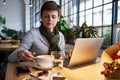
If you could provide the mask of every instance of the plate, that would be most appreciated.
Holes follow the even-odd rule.
[[[45,67],[39,66],[38,64],[34,64],[34,66],[32,67],[43,70],[49,70],[53,68],[51,66],[47,67],[49,66]]]

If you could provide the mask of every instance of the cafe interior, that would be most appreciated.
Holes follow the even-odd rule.
[[[12,63],[8,61],[8,56],[15,50],[19,47],[23,39],[25,34],[30,30],[34,28],[37,28],[42,24],[40,23],[41,19],[40,14],[41,10],[41,6],[47,1],[52,1],[50,0],[0,0],[0,80],[39,80],[37,79],[44,80],[120,80],[120,51],[119,53],[120,47],[120,42],[119,44],[120,38],[120,0],[51,0],[56,2],[57,4],[61,6],[61,15],[57,24],[58,26],[58,30],[62,32],[64,36],[65,40],[65,55],[67,55],[72,50],[71,58],[69,58],[70,62],[70,63],[64,60],[63,65],[60,69],[61,70],[63,74],[62,75],[54,76],[50,78],[47,77],[51,77],[52,73],[52,69],[44,69],[46,68],[39,69],[39,67],[38,67],[34,69],[34,60],[33,62],[21,61],[23,62]],[[19,66],[25,66],[29,69],[29,73],[28,73],[17,75],[16,67],[18,67]],[[46,74],[47,72],[48,76],[46,77],[44,74],[39,77],[33,76],[37,72],[41,72]],[[73,63],[78,62],[76,67],[76,65],[71,68],[64,66],[64,64],[75,64]],[[91,58],[86,61],[84,59],[84,55],[89,55],[88,58],[94,56],[94,60],[91,61]],[[81,63],[80,60],[81,60],[86,62]],[[98,54],[91,54],[89,53],[94,53],[94,52]],[[87,36],[89,34],[93,36]],[[86,36],[81,35],[83,34],[86,35]],[[45,63],[50,63],[49,61]],[[84,50],[85,48],[85,52],[84,54]]]

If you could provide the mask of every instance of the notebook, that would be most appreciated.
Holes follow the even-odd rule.
[[[72,67],[83,64],[95,61],[98,56],[99,52],[99,51],[104,40],[104,38],[77,38],[75,42],[74,48],[72,54],[72,55],[70,59],[71,60],[65,60],[64,64],[65,63],[65,65],[63,66],[67,67],[65,66],[69,67]]]

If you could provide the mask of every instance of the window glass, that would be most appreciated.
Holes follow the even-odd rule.
[[[118,14],[117,21],[118,19],[117,23],[120,23],[120,1],[118,1]]]
[[[63,5],[61,9],[62,9],[62,15],[64,15],[65,14],[64,7]]]
[[[86,9],[92,8],[92,0],[87,0],[86,3]]]
[[[62,7],[65,3],[63,2],[66,0],[61,0]]]
[[[69,15],[73,13],[73,4],[71,0],[69,3],[69,14],[68,12]]]
[[[79,7],[80,11],[82,11],[84,10],[84,0],[83,0],[81,1],[80,2],[80,9]]]
[[[80,15],[79,20],[80,18],[80,22],[79,22],[81,27],[82,23],[83,25],[84,19],[84,12],[82,12],[78,15]]]
[[[102,5],[102,0],[94,0],[94,7]],[[104,1],[105,1],[106,0],[104,0]]]
[[[77,8],[76,1],[77,0],[73,1],[73,12],[74,14],[77,13]]]
[[[39,7],[39,0],[35,0],[36,2],[36,7],[35,5],[36,11],[37,12],[39,12],[40,8]]]
[[[68,16],[68,4],[66,4],[65,7],[65,16]]]
[[[111,0],[104,0],[104,4],[105,4],[113,1]]]
[[[101,13],[102,11],[102,7],[96,7],[98,8],[94,8],[94,14],[93,12],[94,18],[94,20],[93,23],[94,21],[93,26],[101,26],[102,24],[102,17]]]
[[[77,22],[76,18],[77,20],[77,17],[78,19],[77,14],[73,14],[75,15],[72,15],[73,23],[73,25],[78,25]]]
[[[92,10],[87,10],[86,13],[86,21],[88,25],[92,25]]]
[[[104,27],[103,30],[103,34],[104,40],[103,47],[107,47],[111,45],[111,26],[107,26],[109,27]]]
[[[103,25],[111,25],[112,17],[112,3],[105,5],[104,8],[104,20]]]
[[[98,31],[98,35],[101,36],[103,35],[101,35],[102,33],[102,27],[98,26],[100,27],[97,27]],[[96,27],[95,25],[94,27]]]
[[[39,27],[40,25],[40,13],[37,13],[36,16],[36,27]]]
[[[73,17],[72,16],[73,15],[69,16],[68,23],[69,23],[69,27],[72,28],[73,26]]]
[[[68,0],[64,0],[65,2],[66,5],[68,2]]]

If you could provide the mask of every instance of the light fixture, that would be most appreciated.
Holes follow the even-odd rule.
[[[31,8],[32,6],[32,0],[29,0],[29,4],[28,4]]]
[[[6,4],[6,0],[3,0],[3,4]]]

